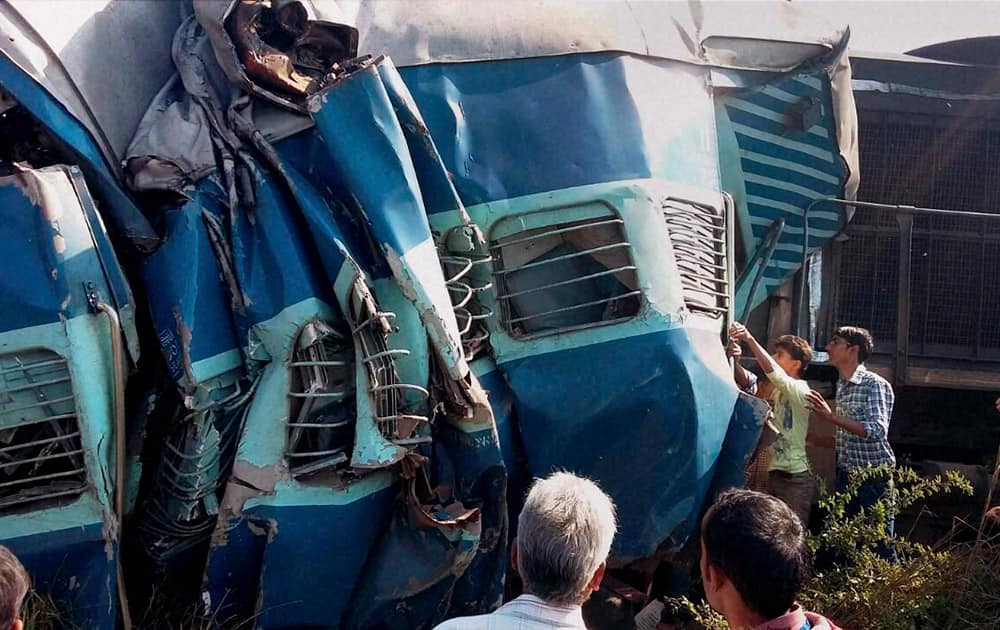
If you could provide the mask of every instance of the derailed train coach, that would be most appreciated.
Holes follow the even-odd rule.
[[[126,2],[81,3],[72,28],[28,2],[0,3],[0,187],[4,257],[0,264],[0,536],[24,561],[36,583],[79,626],[109,627],[152,608],[167,594],[196,603],[218,624],[269,627],[428,627],[447,617],[490,610],[501,602],[514,515],[529,478],[566,468],[597,479],[618,504],[621,526],[612,553],[622,563],[683,546],[715,491],[741,483],[763,423],[762,404],[736,392],[720,341],[727,320],[788,278],[801,256],[837,232],[841,217],[806,210],[819,198],[851,196],[857,182],[854,114],[845,51],[847,32],[818,23],[786,3],[769,4],[752,24],[724,6],[658,4],[360,3],[236,0],[186,3]]]

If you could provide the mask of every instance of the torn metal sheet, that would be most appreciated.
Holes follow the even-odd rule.
[[[211,247],[219,273],[214,278],[214,300],[221,302],[238,286],[240,311],[234,298],[227,301],[239,337],[245,338],[248,368],[259,371],[257,390],[249,405],[230,480],[223,494],[206,570],[205,599],[227,615],[262,615],[272,627],[335,623],[347,606],[352,583],[359,579],[371,544],[392,544],[396,533],[365,525],[366,537],[323,538],[304,561],[313,573],[331,578],[314,586],[326,590],[330,581],[347,585],[340,603],[330,602],[328,593],[305,597],[313,586],[292,583],[281,568],[306,531],[339,522],[338,531],[355,531],[365,519],[385,520],[393,493],[389,468],[434,439],[428,419],[432,371],[438,370],[418,313],[399,285],[387,276],[388,266],[377,249],[363,250],[367,242],[360,216],[344,215],[345,206],[306,176],[241,118],[233,131],[259,159],[234,149],[239,206],[229,207],[225,169],[200,181],[190,196],[217,217],[228,217],[232,227],[226,248]],[[483,504],[480,487],[492,492],[490,515],[489,578],[476,576],[474,592],[462,596],[466,606],[483,610],[499,596],[505,545],[504,472],[494,429],[480,414],[475,450],[484,454],[458,467],[466,481],[489,473],[491,483],[464,482],[462,495]],[[305,450],[299,429],[321,431],[337,423],[349,429],[350,442]],[[308,402],[325,398],[353,402],[348,416],[337,416],[345,410]],[[353,378],[349,388],[335,370],[349,362]],[[422,604],[417,614],[429,619],[436,609]],[[352,352],[350,361],[343,360],[344,341]],[[245,575],[230,571],[237,563],[247,568]],[[225,268],[233,269],[234,282],[227,281]],[[453,582],[462,575],[461,569],[448,574]],[[343,459],[345,446],[351,446],[349,462]],[[483,584],[488,584],[490,596],[482,598]],[[383,309],[381,304],[393,304],[394,314]],[[272,619],[271,608],[283,611]],[[461,425],[464,412],[453,421]]]
[[[444,619],[457,579],[465,574],[476,557],[482,532],[479,510],[454,502],[444,505],[438,502],[438,496],[418,498],[416,487],[422,481],[419,477],[404,480],[405,492],[397,502],[395,512],[380,542],[370,553],[366,570],[359,580],[357,589],[342,625],[349,628],[368,628],[375,627],[400,628],[432,627]],[[405,558],[405,569],[401,570],[400,561]],[[434,611],[434,615],[428,618],[428,611]]]
[[[741,212],[758,196],[785,212],[804,191],[772,187],[773,167],[810,178],[850,189],[856,180],[844,29],[821,27],[782,2],[771,7],[794,36],[777,42],[764,27],[740,26],[703,2],[664,8],[598,4],[586,10],[609,20],[581,21],[576,4],[518,7],[488,2],[471,18],[462,4],[446,1],[410,6],[355,2],[356,15],[336,15],[334,3],[287,0],[197,0],[172,37],[148,37],[157,52],[121,55],[122,73],[144,73],[143,58],[161,57],[136,86],[134,110],[120,119],[140,122],[125,156],[125,178],[143,210],[124,192],[97,123],[117,111],[111,102],[92,118],[85,110],[94,86],[74,94],[61,69],[46,77],[38,60],[54,58],[8,9],[0,10],[0,30],[18,35],[0,45],[0,74],[7,116],[42,121],[59,150],[20,141],[12,154],[77,160],[139,284],[152,320],[142,339],[163,356],[147,353],[141,376],[157,381],[132,436],[145,436],[134,516],[125,535],[140,560],[136,575],[186,587],[216,619],[253,619],[257,627],[429,627],[446,617],[487,612],[501,602],[511,522],[529,478],[563,467],[597,479],[614,497],[622,515],[615,560],[645,556],[688,539],[713,492],[738,482],[760,431],[760,411],[737,394],[718,339],[731,309],[732,225],[727,191],[735,198],[744,235],[754,236],[756,214]],[[25,359],[26,340],[61,357],[73,382],[72,404],[81,428],[78,446],[68,424],[0,426],[0,451],[29,435],[52,441],[52,462],[88,464],[59,471],[68,483],[17,497],[19,509],[77,495],[78,539],[24,538],[51,513],[0,515],[40,562],[73,551],[71,585],[86,571],[99,590],[76,589],[102,610],[98,626],[113,622],[118,525],[112,514],[107,389],[106,341],[95,334],[77,278],[85,269],[121,311],[130,298],[106,239],[76,186],[92,234],[75,257],[61,254],[84,232],[58,220],[46,192],[1,235],[28,264],[17,277],[1,276],[10,315],[0,322],[0,357]],[[748,141],[776,131],[788,129],[776,154]],[[673,37],[648,39],[648,25],[664,25]],[[8,467],[31,481],[34,461]],[[389,50],[406,62],[399,70],[377,53]],[[838,172],[812,164],[812,158],[847,166]],[[44,241],[18,242],[21,233],[41,233]],[[633,466],[621,468],[620,452],[632,453]],[[22,378],[3,387],[39,388]]]
[[[345,21],[336,4],[309,0],[282,0],[274,2],[259,0],[195,0],[194,5],[195,14],[211,39],[217,63],[232,83],[261,98],[292,109],[303,110],[303,98],[337,63],[357,56],[358,31]]]
[[[452,378],[462,378],[467,371],[461,351],[460,338],[427,220],[420,188],[405,137],[378,69],[389,62],[380,59],[363,64],[355,71],[342,77],[309,100],[309,109],[330,156],[331,165],[340,172],[345,186],[357,201],[385,258],[405,296],[415,304],[436,352]],[[360,141],[364,143],[364,157],[357,154]],[[382,72],[391,72],[391,67],[385,67]]]

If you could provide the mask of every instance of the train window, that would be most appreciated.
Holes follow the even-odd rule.
[[[87,485],[87,474],[71,378],[67,361],[51,350],[34,349],[0,355],[0,515],[26,505],[46,501],[66,502],[82,493]]]
[[[692,313],[717,318],[723,316],[729,309],[729,279],[726,244],[727,232],[725,211],[703,204],[681,199],[667,198],[663,203],[663,211],[680,276],[685,304]]]
[[[544,334],[551,334],[625,321],[637,315],[641,306],[641,295],[630,245],[624,233],[623,220],[604,206],[587,206],[588,218],[562,223],[546,222],[566,215],[566,210],[542,212],[503,219],[494,226],[491,237],[491,251],[494,261],[494,281],[500,321],[510,336],[521,339]]]
[[[287,424],[289,469],[294,478],[322,470],[347,468],[354,441],[355,419],[355,375],[354,344],[350,338],[320,320],[314,320],[304,324],[299,331],[294,356],[289,366],[292,371],[292,390],[289,394],[291,403],[290,416]]]

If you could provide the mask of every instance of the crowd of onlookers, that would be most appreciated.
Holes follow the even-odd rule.
[[[831,622],[796,605],[797,595],[808,575],[811,563],[805,537],[816,484],[806,449],[810,416],[836,427],[836,488],[844,490],[852,473],[860,469],[896,464],[887,436],[895,395],[889,383],[863,365],[874,349],[872,335],[863,328],[848,326],[837,328],[826,347],[828,362],[840,375],[832,407],[821,393],[812,389],[802,376],[813,357],[809,342],[790,334],[777,339],[772,353],[763,347],[743,324],[732,323],[726,353],[734,359],[734,380],[744,392],[768,398],[778,436],[768,448],[767,493],[729,489],[708,509],[701,524],[700,574],[707,602],[726,618],[730,628],[753,630],[825,630],[837,627]],[[593,482],[567,473],[557,473],[532,485],[519,518],[510,560],[525,584],[523,594],[488,615],[452,619],[437,627],[442,630],[489,630],[549,628],[585,628],[582,605],[600,585],[616,527],[613,503]],[[868,475],[847,506],[847,517],[879,501],[892,501],[892,481],[888,474]],[[766,381],[746,369],[739,362],[744,344],[753,353]],[[877,551],[893,561],[895,549],[882,547]],[[887,539],[891,541],[893,520],[887,519]]]
[[[511,561],[523,581],[523,593],[488,615],[451,619],[438,626],[436,630],[532,630],[545,628],[586,629],[582,606],[601,583],[616,527],[614,502],[594,482],[563,471],[533,483],[518,521],[518,532],[511,551]],[[773,496],[749,490],[737,489],[724,492],[708,510],[701,523],[701,575],[707,602],[725,617],[730,628],[752,630],[837,630],[833,623],[796,605],[796,597],[809,573],[810,559],[803,523],[785,503]]]
[[[837,488],[843,488],[849,475],[860,468],[896,463],[887,438],[894,397],[890,384],[863,366],[874,345],[870,333],[859,327],[838,328],[826,347],[830,363],[840,374],[833,407],[801,377],[813,356],[809,343],[796,336],[781,336],[770,353],[739,323],[732,324],[727,352],[734,359],[734,378],[741,389],[755,395],[766,389],[779,435],[769,447],[767,493],[739,489],[723,492],[703,516],[700,534],[700,573],[707,602],[726,618],[730,628],[754,630],[824,630],[836,628],[829,620],[801,609],[795,601],[811,567],[805,535],[815,484],[805,449],[810,416],[836,426]],[[557,472],[532,484],[520,513],[510,561],[523,583],[523,593],[488,615],[452,619],[437,626],[441,630],[489,630],[549,628],[585,628],[582,605],[600,587],[617,527],[614,502],[592,481],[567,472]],[[28,575],[14,554],[0,545],[0,629],[21,630],[20,609],[29,587]],[[885,475],[868,477],[852,500],[847,515],[892,495],[891,479]],[[766,379],[766,383],[740,365],[741,343],[749,347]],[[883,549],[879,552],[894,560],[895,550]]]

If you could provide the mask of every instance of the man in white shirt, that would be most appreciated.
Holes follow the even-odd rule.
[[[546,628],[585,630],[581,606],[600,585],[617,526],[614,503],[594,482],[566,472],[558,472],[533,483],[518,519],[518,532],[511,551],[511,561],[524,583],[524,594],[502,606],[491,614],[451,619],[437,626],[436,630],[532,630]]]

